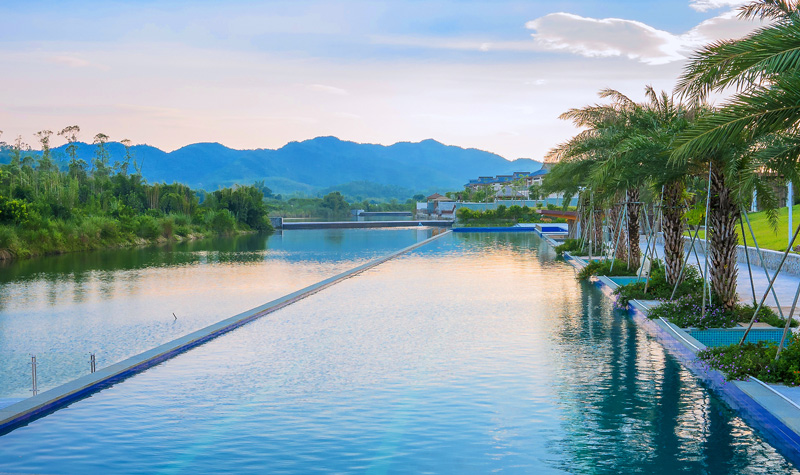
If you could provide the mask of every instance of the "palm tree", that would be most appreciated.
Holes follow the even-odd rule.
[[[609,188],[607,183],[599,182],[594,179],[593,174],[598,165],[610,159],[616,145],[620,141],[625,130],[625,111],[635,103],[615,90],[601,90],[600,97],[613,99],[612,104],[596,105],[571,109],[560,116],[561,119],[570,120],[577,126],[586,128],[570,140],[552,149],[546,156],[546,160],[558,163],[550,170],[543,183],[544,193],[561,192],[566,199],[572,197],[581,189],[586,189],[592,197],[596,212],[592,219],[594,230],[593,243],[600,243],[602,234],[602,221],[598,211],[607,205],[610,209],[609,218],[612,229],[618,228],[620,215],[618,211],[618,188]]]
[[[788,180],[797,180],[797,159],[800,143],[794,136],[800,121],[800,23],[797,3],[784,0],[759,0],[741,8],[739,17],[770,19],[774,22],[738,40],[716,42],[698,51],[686,66],[677,88],[680,93],[696,101],[702,101],[712,92],[733,88],[738,92],[719,109],[703,116],[678,142],[672,158],[676,164],[703,161],[709,164],[711,187],[711,208],[708,240],[712,262],[712,287],[728,308],[735,304],[735,250],[738,239],[735,234],[735,225],[741,203],[747,200],[755,187],[761,198],[774,203],[771,190],[759,178],[766,169]]]
[[[669,157],[676,134],[685,129],[695,112],[678,103],[665,92],[659,94],[649,85],[645,90],[648,101],[640,106],[630,119],[630,132],[627,138],[620,143],[617,149],[617,159],[605,164],[604,174],[622,181],[631,189],[650,188],[653,194],[661,194],[666,269],[668,282],[674,285],[678,279],[683,262],[684,250],[683,234],[686,227],[684,211],[684,201],[685,179],[690,170],[686,164],[680,166],[669,161]]]

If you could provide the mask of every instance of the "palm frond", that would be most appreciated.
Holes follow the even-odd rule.
[[[671,156],[673,160],[685,161],[691,157],[717,153],[732,143],[747,142],[768,134],[795,131],[800,120],[800,76],[793,75],[779,78],[770,87],[756,87],[745,93],[739,94],[717,111],[698,120],[695,126],[678,140],[677,147]]]
[[[797,11],[797,2],[793,2],[789,0],[756,0],[751,3],[743,6],[738,9],[738,18],[743,19],[777,19],[786,18]]]
[[[787,72],[796,72],[800,67],[800,16],[794,15],[776,23],[759,29],[742,39],[719,41],[711,43],[694,54],[685,67],[676,87],[676,91],[682,96],[701,101],[713,91],[719,91],[729,87],[742,90],[765,81]]]
[[[634,108],[638,105],[631,99],[629,97],[618,91],[610,88],[605,88],[600,90],[598,94],[600,98],[611,98],[614,102],[618,104],[625,109]]]

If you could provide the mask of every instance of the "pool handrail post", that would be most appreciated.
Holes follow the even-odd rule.
[[[789,330],[796,307],[798,301],[798,297],[800,297],[800,284],[799,282],[797,289],[790,312],[787,318],[782,334],[782,338],[777,350],[775,360],[778,360],[784,345],[787,334]]]
[[[748,271],[751,287],[752,294],[754,304],[757,297],[755,291],[751,266],[748,247],[744,230],[744,221],[740,215],[740,226],[743,243]]]
[[[698,236],[699,232],[699,222],[698,226],[695,232],[690,241],[690,248],[685,257],[684,262],[682,266],[675,284],[671,295],[670,300],[673,300],[678,287],[682,280],[683,275],[685,270],[688,265],[688,261],[691,256],[691,252],[695,245],[695,242]],[[691,230],[689,230],[689,231],[691,235]]]
[[[753,239],[753,243],[760,261],[761,266],[763,269],[768,281],[770,280],[770,276],[768,271],[762,254],[756,238],[747,213],[743,206],[742,207],[744,212],[743,214],[747,223],[751,236]],[[783,319],[784,317],[783,312],[777,294],[773,287],[772,292],[773,296],[780,315]],[[755,298],[754,303],[755,305]]]
[[[778,276],[795,240],[800,232],[800,226],[799,224],[789,243],[770,283],[752,317],[750,321],[747,329],[741,339],[739,346],[743,344],[753,325],[759,312],[763,305]]]
[[[710,159],[709,164],[709,170],[706,206],[705,221],[705,252],[704,250],[705,264],[703,274],[703,294],[701,314],[703,319],[704,319],[706,312],[706,287],[708,283],[709,301],[711,296],[711,291],[708,276],[708,263],[710,247],[709,245],[710,239],[708,225],[708,219],[710,204],[711,185],[712,167],[712,162]]]

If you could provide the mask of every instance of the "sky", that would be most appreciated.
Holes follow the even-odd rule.
[[[160,1],[24,1],[0,2],[0,131],[0,140],[11,143],[17,136],[38,149],[34,132],[47,129],[56,132],[71,124],[81,126],[80,140],[89,142],[100,131],[114,140],[128,139],[170,151],[194,142],[217,142],[236,149],[277,148],[289,142],[330,135],[355,142],[388,144],[432,138],[443,143],[491,151],[508,158],[542,159],[548,150],[578,132],[573,125],[557,118],[565,110],[598,102],[597,91],[609,87],[642,101],[646,84],[671,93],[686,60],[696,48],[713,40],[741,37],[760,25],[735,19],[740,0],[621,0],[523,1],[419,0]]]

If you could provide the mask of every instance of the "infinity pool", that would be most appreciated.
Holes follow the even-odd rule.
[[[30,354],[37,355],[40,391],[89,373],[89,353],[96,353],[98,367],[103,367],[334,275],[373,259],[401,249],[431,236],[431,228],[386,229],[299,230],[269,235],[249,235],[162,246],[72,254],[16,262],[0,267],[0,398],[18,398],[30,396]]]
[[[695,378],[592,287],[577,283],[572,267],[554,260],[553,252],[533,234],[450,234],[419,249],[331,287],[0,438],[0,471],[63,473],[297,473],[322,472],[417,473],[649,473],[774,474],[799,473],[787,461],[704,388]]]

